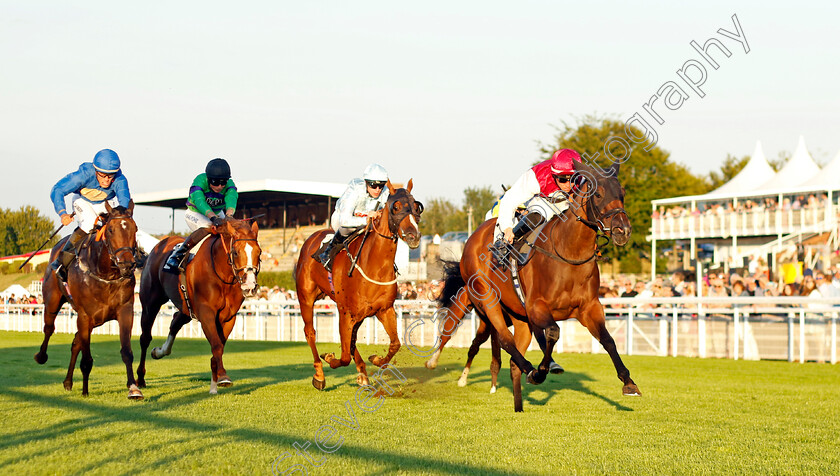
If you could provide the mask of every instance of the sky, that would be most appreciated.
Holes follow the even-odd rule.
[[[116,150],[133,194],[187,187],[211,158],[222,157],[230,162],[236,182],[266,178],[347,183],[373,161],[384,165],[396,183],[414,179],[414,195],[422,201],[441,196],[460,203],[465,187],[509,185],[539,157],[539,143],[551,143],[558,126],[592,113],[625,120],[638,111],[669,80],[683,87],[689,96],[676,111],[659,107],[664,125],[654,124],[662,148],[697,175],[718,169],[727,155],[750,155],[759,139],[769,160],[794,149],[801,134],[817,162],[828,163],[840,150],[840,96],[835,89],[840,75],[836,27],[838,2],[686,2],[436,1],[294,1],[194,2],[0,1],[0,151],[5,178],[0,208],[32,205],[57,220],[48,197],[52,184],[106,147]],[[676,74],[688,60],[703,61],[689,42],[703,43],[715,37],[732,53],[729,58],[712,48],[719,69],[708,67],[702,98]],[[140,207],[136,215],[139,227],[155,234],[170,230],[169,211]],[[749,48],[717,32],[720,28],[735,33],[732,16],[736,14]],[[178,215],[176,229],[186,229]]]

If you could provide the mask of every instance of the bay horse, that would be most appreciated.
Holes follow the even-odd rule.
[[[390,339],[387,356],[370,355],[369,361],[379,367],[389,363],[400,347],[395,312],[393,306],[397,294],[395,260],[398,239],[403,239],[412,250],[420,245],[419,221],[424,206],[410,194],[414,183],[410,179],[405,188],[395,189],[390,180],[386,183],[390,195],[380,217],[368,223],[367,236],[351,242],[333,258],[332,274],[328,273],[324,266],[312,257],[331,230],[320,230],[309,237],[302,246],[295,270],[296,288],[307,341],[313,354],[315,373],[311,382],[316,389],[323,390],[326,384],[321,358],[332,368],[350,365],[351,358],[355,360],[357,371],[357,383],[364,386],[369,383],[365,363],[356,346],[357,331],[366,317],[375,315],[382,324]],[[316,332],[314,326],[314,302],[327,296],[334,300],[338,308],[341,357],[337,358],[330,352],[319,356],[316,344]],[[351,262],[351,256],[356,256],[355,267]]]
[[[234,326],[237,313],[246,297],[255,297],[258,288],[257,279],[260,268],[261,249],[257,241],[258,227],[256,221],[249,225],[244,221],[226,217],[220,225],[211,227],[211,234],[199,248],[181,276],[163,270],[165,262],[175,245],[183,241],[182,237],[168,237],[157,244],[149,255],[141,277],[140,288],[140,298],[142,306],[141,325],[141,356],[137,371],[139,387],[145,387],[145,370],[146,352],[152,340],[151,330],[160,308],[169,300],[177,307],[170,326],[169,334],[163,346],[152,350],[152,357],[158,359],[170,354],[177,332],[194,317],[200,322],[203,332],[211,347],[212,356],[210,360],[211,374],[210,394],[217,394],[217,387],[228,387],[233,384],[226,372],[222,360],[225,344]],[[185,291],[181,290],[180,278],[184,279]]]
[[[80,367],[83,377],[82,396],[88,396],[89,377],[93,363],[90,347],[91,330],[111,320],[117,320],[119,324],[121,355],[126,367],[128,394],[128,399],[142,399],[143,395],[136,383],[132,367],[131,334],[134,316],[133,308],[135,280],[134,271],[137,265],[138,251],[136,241],[137,226],[132,217],[134,205],[132,200],[128,207],[113,207],[106,201],[107,214],[100,215],[102,224],[94,229],[82,243],[77,257],[68,269],[66,288],[58,279],[53,268],[48,266],[43,279],[44,319],[44,338],[39,351],[33,358],[41,365],[48,361],[47,347],[50,337],[54,333],[56,316],[64,303],[70,303],[77,314],[77,331],[72,342],[70,363],[63,385],[66,390],[71,390],[73,385],[73,375],[78,354],[82,353]],[[52,248],[50,259],[55,259],[69,237],[65,237]]]
[[[559,336],[557,321],[575,318],[599,341],[609,355],[623,384],[623,395],[642,395],[617,352],[615,342],[606,329],[604,310],[598,298],[600,277],[596,259],[599,237],[605,237],[621,247],[628,242],[632,229],[624,207],[624,190],[618,179],[620,164],[614,163],[606,170],[598,170],[583,163],[576,163],[573,181],[577,184],[569,198],[570,207],[548,221],[536,239],[532,257],[519,271],[520,282],[525,294],[524,306],[516,293],[509,274],[501,270],[488,249],[494,239],[495,219],[484,222],[467,241],[460,263],[447,272],[445,290],[458,289],[455,293],[441,297],[449,311],[448,319],[457,324],[473,305],[479,314],[485,315],[498,336],[501,347],[511,355],[510,369],[514,392],[514,411],[522,411],[521,373],[525,372],[530,383],[542,383],[549,370],[550,356]],[[541,363],[536,369],[523,355],[530,342],[532,333],[544,335],[546,343]],[[513,336],[508,329],[506,320],[514,326]]]

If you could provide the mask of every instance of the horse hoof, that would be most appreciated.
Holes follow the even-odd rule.
[[[42,364],[46,363],[48,359],[48,355],[46,353],[42,353],[38,352],[40,353],[35,354],[34,359],[37,363],[42,365]]]
[[[546,374],[539,372],[536,368],[528,373],[527,378],[527,383],[535,385],[542,384],[545,380]]]
[[[144,379],[138,379],[136,384],[138,388],[146,388],[146,384]]]
[[[380,367],[383,365],[383,361],[384,359],[376,355],[370,355],[368,359],[372,364],[378,367]]]
[[[635,384],[629,384],[624,386],[622,392],[624,396],[641,396],[641,392]]]
[[[432,362],[432,360],[429,360],[425,362],[425,367],[432,370],[436,368],[437,367],[437,363],[436,362]]]
[[[73,382],[71,381],[64,381],[63,384],[65,390],[67,391],[71,391],[73,386]]]
[[[325,379],[324,380],[320,380],[315,377],[312,378],[312,383],[315,388],[320,391],[324,389],[326,384]]]
[[[467,379],[463,376],[459,378],[457,382],[458,387],[465,387],[467,384]]]
[[[164,357],[166,354],[162,353],[161,349],[160,347],[156,347],[151,351],[151,355],[153,359],[158,360]]]
[[[549,372],[552,374],[560,374],[564,373],[564,368],[555,362],[551,361],[549,365]]]
[[[497,389],[498,388],[494,385],[493,387],[492,385],[489,393],[492,394],[496,393]]]
[[[334,359],[335,357],[334,353],[323,353],[325,354],[321,354],[320,357],[324,362],[328,363]]]
[[[226,388],[232,386],[232,380],[227,376],[223,376],[217,381],[217,385],[220,387]]]
[[[356,381],[359,386],[368,386],[369,384],[369,380],[367,376],[368,375],[361,374],[361,373],[357,375]]]
[[[141,400],[145,397],[144,396],[140,390],[137,385],[131,385],[129,388],[128,394],[128,398],[131,400]]]

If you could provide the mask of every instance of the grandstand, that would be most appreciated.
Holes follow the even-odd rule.
[[[837,215],[840,196],[840,153],[822,169],[816,164],[807,149],[802,136],[792,157],[780,171],[774,172],[768,163],[759,141],[747,165],[731,180],[717,189],[704,195],[687,196],[652,200],[652,224],[648,239],[651,243],[652,270],[655,270],[657,241],[674,240],[689,242],[691,257],[696,257],[698,244],[709,243],[714,245],[714,262],[726,268],[739,267],[750,257],[765,257],[773,270],[789,256],[799,256],[793,261],[804,261],[806,267],[829,266],[834,250],[838,249],[838,222]]]

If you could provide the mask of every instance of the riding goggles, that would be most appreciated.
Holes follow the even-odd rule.
[[[385,181],[367,181],[366,179],[366,182],[367,186],[373,189],[380,189],[384,187],[386,183]]]
[[[228,180],[229,179],[221,178],[208,178],[208,183],[213,186],[222,186],[227,184]]]

